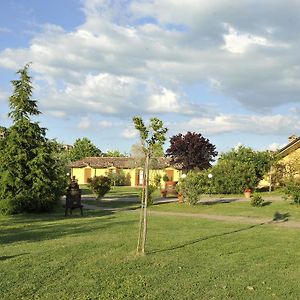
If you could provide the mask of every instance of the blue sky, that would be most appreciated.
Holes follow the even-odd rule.
[[[189,131],[199,132],[216,145],[219,152],[227,151],[238,144],[243,144],[259,150],[276,148],[286,144],[288,136],[299,132],[300,60],[298,53],[300,38],[297,30],[300,24],[300,2],[289,0],[236,1],[220,0],[207,1],[201,0],[189,0],[182,2],[175,0],[17,0],[0,1],[0,125],[9,126],[8,111],[8,98],[11,93],[10,80],[17,78],[15,72],[27,63],[32,62],[30,72],[33,78],[34,95],[43,114],[39,119],[42,126],[48,128],[48,138],[55,138],[64,143],[73,144],[76,138],[88,137],[103,151],[114,149],[129,152],[132,145],[139,141],[131,120],[134,115],[140,115],[146,120],[153,116],[161,118],[169,129],[168,136]]]

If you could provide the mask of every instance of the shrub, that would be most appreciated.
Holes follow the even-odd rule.
[[[252,164],[248,164],[243,162],[232,160],[221,160],[212,168],[213,178],[212,182],[214,187],[214,192],[222,194],[239,193],[243,193],[245,188],[250,188],[252,189],[256,186],[260,179],[258,177],[256,173],[255,168]]]
[[[124,186],[126,183],[126,178],[125,174],[123,170],[121,170],[117,173],[112,173],[112,172],[107,175],[107,176],[111,181],[111,185],[114,186]]]
[[[148,188],[148,200],[147,205],[153,205],[153,198],[152,196],[154,192],[156,189],[157,188],[153,185],[149,185]],[[142,201],[143,197],[143,196],[145,192],[145,190],[143,189],[140,194],[140,198]]]
[[[286,186],[283,191],[287,197],[291,198],[291,199],[295,204],[299,205],[300,203],[300,185],[296,182],[293,181],[288,183],[287,182]]]
[[[89,178],[88,181],[88,185],[91,190],[97,195],[97,198],[103,197],[110,189],[111,187],[111,179],[105,176],[96,176],[92,178]]]
[[[154,179],[154,186],[157,188],[161,188],[161,180],[162,176],[159,174],[155,174]]]
[[[263,206],[264,202],[263,198],[261,197],[262,196],[256,193],[254,193],[251,199],[250,204],[255,207],[259,207]]]
[[[183,196],[185,202],[186,202],[191,205],[195,205],[199,201],[200,197],[201,194],[205,193],[209,193],[210,189],[210,184],[206,172],[201,172],[197,173],[193,172],[189,172],[186,177],[187,178],[181,179],[179,186],[179,191],[177,192],[181,192]]]
[[[169,179],[167,175],[165,173],[163,177],[164,178],[162,178],[164,182],[170,181],[169,180]]]

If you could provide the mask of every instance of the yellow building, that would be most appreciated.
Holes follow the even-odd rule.
[[[71,171],[71,177],[75,176],[75,178],[79,184],[86,184],[88,179],[97,176],[106,176],[112,173],[117,173],[124,172],[125,177],[128,185],[133,186],[141,186],[143,183],[143,168],[139,166],[138,162],[134,159],[130,157],[89,157],[70,163]],[[153,167],[150,171],[150,183],[154,184],[154,178],[156,175],[160,175],[162,179],[166,175],[169,181],[178,181],[182,172],[179,168],[175,168],[170,165],[170,160],[166,158],[158,158],[155,163]]]
[[[281,169],[283,173],[283,176],[288,179],[291,176],[299,180],[300,176],[300,137],[298,137],[294,135],[293,135],[289,137],[289,142],[286,146],[279,150],[278,156],[280,160],[279,161],[278,165]]]
[[[288,144],[282,148],[278,150],[277,159],[278,157],[277,163],[273,166],[268,174],[266,174],[265,178],[259,183],[259,187],[269,186],[271,189],[271,186],[279,186],[284,184],[284,180],[291,176],[295,178],[299,178],[300,172],[300,137],[293,135],[288,138]]]
[[[292,160],[296,159],[300,159],[300,137],[298,137],[294,135],[293,135],[289,137],[288,142],[289,140],[288,144],[281,149],[279,151],[278,155],[280,159],[280,162],[284,163],[284,164],[289,162]]]

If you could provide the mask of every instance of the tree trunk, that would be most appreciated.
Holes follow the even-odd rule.
[[[140,252],[144,253],[144,249],[145,241],[144,243],[145,237],[144,238],[145,231],[145,222],[146,218],[145,217],[146,203],[146,196],[148,192],[147,179],[147,166],[146,168],[147,163],[147,159],[148,155],[146,153],[146,157],[143,170],[143,187],[142,191],[141,208],[140,214],[139,231],[138,241],[137,248],[137,253],[141,253]],[[148,162],[148,167],[149,165],[149,160]]]
[[[145,247],[147,234],[147,209],[149,194],[148,192],[149,188],[149,170],[150,154],[148,150],[147,152],[145,164],[145,186],[144,205],[143,225],[142,244],[141,251],[144,255],[145,251]]]

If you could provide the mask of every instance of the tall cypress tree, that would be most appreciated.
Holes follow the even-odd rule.
[[[24,68],[18,71],[20,79],[12,81],[13,89],[13,95],[9,98],[10,110],[9,116],[13,121],[13,125],[8,129],[0,155],[0,208],[3,213],[13,213],[50,210],[63,193],[65,186],[66,180],[63,167],[57,157],[56,152],[57,147],[55,142],[49,141],[46,137],[46,129],[40,127],[39,123],[31,121],[31,117],[40,114],[36,101],[31,99],[33,87],[32,88],[31,78],[28,74],[28,63]]]

